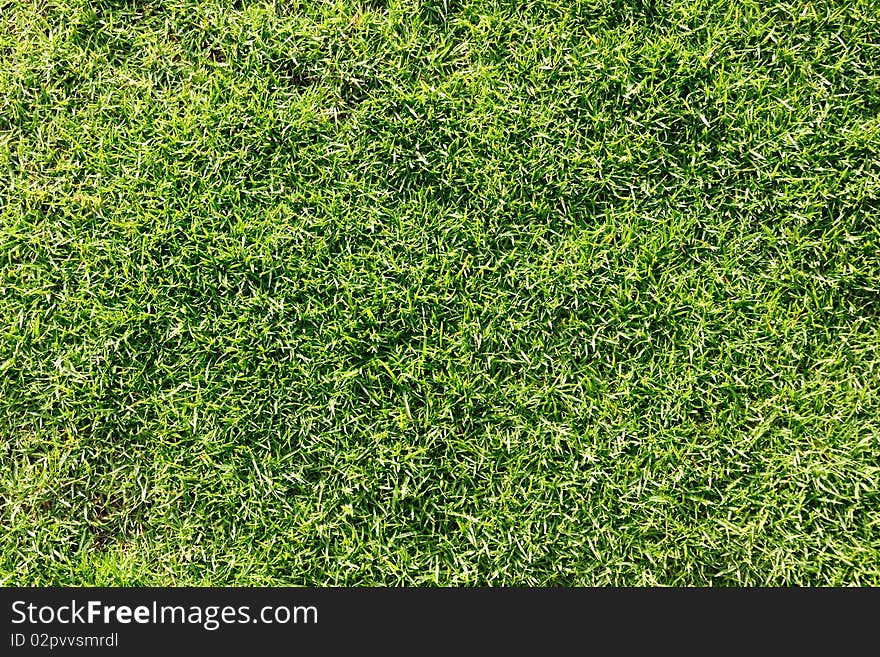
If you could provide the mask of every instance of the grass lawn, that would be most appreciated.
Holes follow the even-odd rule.
[[[0,584],[387,585],[808,585],[880,584],[880,4],[874,0],[0,0]]]

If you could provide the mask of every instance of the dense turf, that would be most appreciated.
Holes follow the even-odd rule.
[[[526,0],[219,1],[188,0],[0,0],[0,584],[880,584],[880,7],[875,0]]]

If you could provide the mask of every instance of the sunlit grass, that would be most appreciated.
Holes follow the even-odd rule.
[[[482,585],[679,584],[880,584],[880,12],[875,1],[641,0],[389,0],[321,2],[162,0],[0,0],[0,584],[407,584]]]

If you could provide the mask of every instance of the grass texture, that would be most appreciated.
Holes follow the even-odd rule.
[[[880,585],[880,4],[875,0],[331,0],[0,0],[0,584],[383,585]]]

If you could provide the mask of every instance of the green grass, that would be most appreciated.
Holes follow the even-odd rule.
[[[875,0],[363,0],[0,0],[0,584],[839,585],[880,583],[880,4]]]

